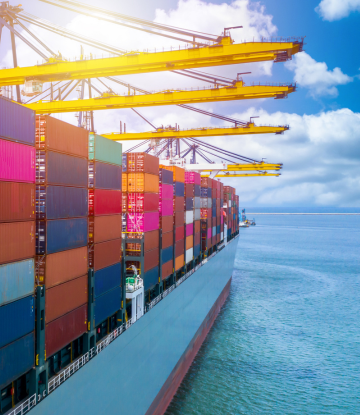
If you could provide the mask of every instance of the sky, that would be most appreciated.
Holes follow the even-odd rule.
[[[247,121],[252,116],[258,116],[256,124],[289,125],[291,129],[282,135],[271,135],[216,137],[209,139],[210,143],[253,159],[283,164],[282,176],[278,177],[264,177],[224,179],[225,184],[236,187],[241,206],[325,206],[360,207],[360,99],[360,59],[359,46],[360,0],[304,0],[300,2],[285,0],[263,0],[259,1],[241,0],[230,1],[172,0],[140,0],[124,1],[104,0],[100,3],[102,8],[174,26],[220,35],[224,27],[240,26],[244,27],[230,32],[236,42],[271,37],[305,36],[305,50],[286,63],[259,63],[206,68],[206,72],[225,76],[234,79],[239,72],[252,72],[244,77],[244,82],[297,82],[297,91],[284,100],[267,99],[198,104],[199,108]],[[179,46],[178,41],[133,30],[81,15],[35,0],[23,0],[22,6],[26,12],[90,37],[129,51]],[[225,122],[177,107],[165,106],[154,108],[140,108],[140,112],[156,126],[180,124],[181,128],[224,126]],[[204,82],[171,73],[156,73],[124,76],[123,80],[144,89],[151,90],[205,86]],[[99,111],[95,113],[95,128],[99,134],[119,130],[119,120],[126,122],[128,132],[149,131],[150,127],[130,109]],[[80,54],[80,44],[30,26],[27,26],[53,49],[72,59]],[[17,40],[19,67],[41,63],[41,58],[20,40]],[[13,66],[9,33],[4,29],[0,47],[0,68]],[[76,124],[75,114],[60,114],[57,118]],[[84,45],[85,54],[100,55],[99,51]],[[123,87],[111,85],[116,93],[124,93]],[[83,3],[100,6],[95,0],[82,0]],[[124,144],[123,149],[129,148],[129,144]]]

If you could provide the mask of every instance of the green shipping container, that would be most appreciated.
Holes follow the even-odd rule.
[[[99,135],[93,134],[89,134],[89,160],[94,160],[116,165],[122,166],[122,144],[108,139]]]

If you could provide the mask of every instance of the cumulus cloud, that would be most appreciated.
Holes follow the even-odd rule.
[[[293,60],[286,62],[285,67],[294,72],[294,79],[299,85],[309,89],[311,96],[329,96],[336,97],[338,94],[337,86],[346,84],[353,81],[353,78],[343,73],[340,68],[337,67],[332,70],[329,70],[327,64],[324,62],[318,62],[305,52],[303,52],[294,56]]]
[[[324,20],[331,21],[339,20],[350,15],[351,12],[360,11],[360,0],[322,0],[315,10]]]

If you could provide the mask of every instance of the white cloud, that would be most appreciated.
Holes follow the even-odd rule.
[[[293,60],[286,62],[285,65],[287,69],[294,71],[294,80],[301,86],[308,88],[312,96],[317,96],[326,95],[336,97],[338,94],[337,86],[346,84],[352,82],[353,78],[343,73],[340,68],[337,67],[332,70],[329,70],[327,64],[324,62],[316,62],[311,56],[304,52],[303,52],[294,56]]]
[[[351,12],[360,11],[360,0],[322,0],[319,5],[315,9],[318,14],[322,16],[323,20],[332,21],[339,20],[350,15]]]

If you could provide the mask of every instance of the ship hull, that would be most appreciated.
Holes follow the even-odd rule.
[[[229,293],[238,239],[235,239],[174,290],[103,351],[35,407],[32,411],[33,415],[46,413],[74,415],[81,413],[89,415],[102,413],[115,414],[147,415],[154,414],[159,415],[164,413],[207,335]]]

